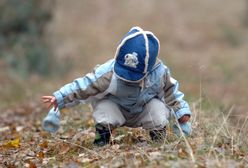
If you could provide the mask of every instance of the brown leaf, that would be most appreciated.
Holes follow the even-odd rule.
[[[42,148],[48,148],[48,141],[44,140],[46,141],[42,141],[44,142],[38,145]]]
[[[178,151],[178,156],[181,158],[187,158],[188,154],[184,149],[180,148]]]
[[[37,167],[33,162],[29,161],[29,168],[37,168]]]
[[[43,152],[41,151],[37,153],[37,157],[41,159],[43,159],[45,157]]]
[[[48,138],[49,137],[49,133],[44,131],[41,131],[39,134],[40,137],[44,138]]]
[[[70,146],[67,144],[62,144],[61,143],[60,148],[59,154],[64,155],[62,154],[66,154],[70,149]]]
[[[87,120],[86,124],[87,122],[86,126],[87,124],[87,127],[91,127],[94,126],[94,120],[91,118]]]

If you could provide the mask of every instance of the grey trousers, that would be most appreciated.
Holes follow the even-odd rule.
[[[169,110],[161,100],[154,98],[147,103],[144,108],[144,111],[140,113],[136,114],[131,114],[118,106],[117,104],[112,101],[108,99],[104,99],[96,102],[97,103],[92,104],[93,110],[93,117],[96,125],[101,125],[108,128],[112,129],[123,126],[126,126],[134,128],[137,127],[141,127],[147,130],[151,130],[160,129],[164,128],[169,122],[168,119],[170,115],[170,111]]]

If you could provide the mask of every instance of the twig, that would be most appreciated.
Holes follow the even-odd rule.
[[[239,132],[238,137],[238,141],[236,142],[239,142],[242,131],[244,128],[248,119],[248,115],[245,119],[245,120]]]
[[[145,156],[146,156],[149,161],[151,161],[151,157],[147,154],[145,153],[147,152],[144,152],[140,149],[138,147],[134,146],[135,149]],[[143,158],[142,156],[143,160],[146,160]]]
[[[220,133],[224,126],[224,124],[226,124],[227,119],[228,119],[230,114],[231,114],[232,111],[234,106],[232,106],[228,113],[228,115],[222,119],[224,120],[219,129],[217,130],[213,140],[212,144],[210,148],[210,150],[208,154],[208,157],[210,157],[210,155],[213,150],[214,145],[217,139],[219,133]]]
[[[183,138],[186,144],[186,146],[190,155],[191,159],[192,162],[195,163],[195,159],[192,148],[191,147],[188,141],[181,128],[177,119],[176,120],[176,115],[173,109],[171,109],[176,121],[176,123]]]
[[[194,116],[192,120],[192,124],[193,126],[196,121],[198,116],[197,113],[196,109],[197,103],[198,102],[194,103],[193,103],[192,107],[193,105],[192,109],[193,107],[193,112]],[[201,100],[200,99],[200,101],[201,101]]]
[[[89,152],[90,153],[94,154],[102,158],[104,158],[96,152],[85,147],[77,144],[76,143],[68,142],[70,141],[59,139],[61,138],[54,137],[54,139],[55,139],[62,142],[67,143],[67,144],[76,146],[85,150]]]

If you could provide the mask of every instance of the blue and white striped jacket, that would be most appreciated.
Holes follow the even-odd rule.
[[[178,119],[186,114],[191,115],[188,103],[183,99],[184,95],[182,92],[178,91],[178,82],[170,76],[170,73],[167,67],[158,59],[152,71],[148,73],[146,77],[139,83],[132,83],[126,82],[118,78],[115,74],[113,70],[115,60],[111,59],[105,63],[96,67],[92,73],[89,73],[82,77],[75,80],[71,83],[67,84],[52,94],[56,97],[59,109],[66,107],[70,107],[79,103],[91,103],[100,99],[109,99],[115,102],[122,108],[131,113],[139,113],[143,111],[143,106],[153,98],[157,98],[163,101],[166,105],[168,107],[174,111]]]

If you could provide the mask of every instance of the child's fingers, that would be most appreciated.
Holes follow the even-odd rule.
[[[47,103],[47,108],[51,108],[53,105],[56,111],[57,108],[57,105],[56,98],[53,96],[42,96],[42,99],[43,103]]]
[[[54,96],[42,96],[42,99],[50,99]]]
[[[53,97],[52,98],[50,101],[50,102],[54,103],[56,99],[57,98]]]
[[[53,96],[44,96],[42,97],[43,103],[51,102],[52,103],[56,101],[56,98]]]
[[[50,101],[50,99],[43,99],[43,103],[51,102]]]

